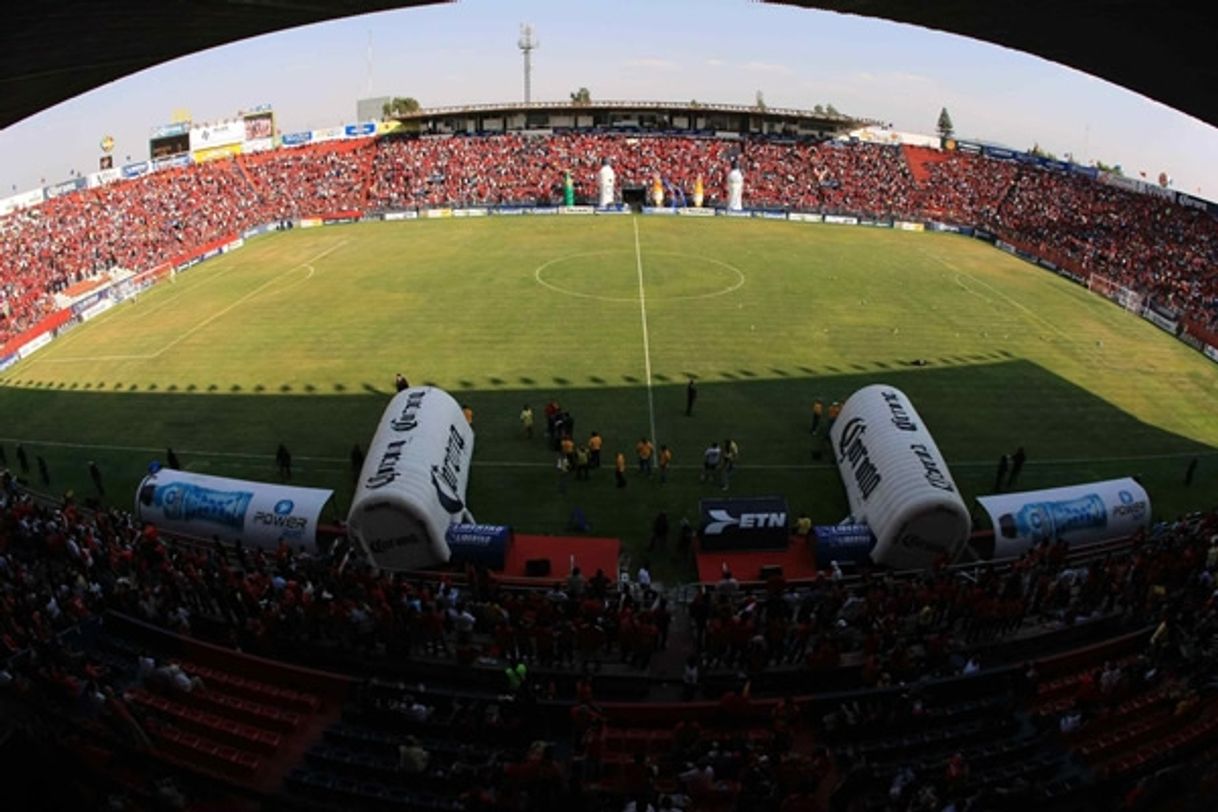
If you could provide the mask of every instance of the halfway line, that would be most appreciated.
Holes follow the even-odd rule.
[[[645,357],[645,371],[650,423],[650,440],[654,446],[658,447],[652,386],[652,377],[643,275],[637,215],[632,217],[640,302],[643,342]]]

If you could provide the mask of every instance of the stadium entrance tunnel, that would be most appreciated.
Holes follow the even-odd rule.
[[[998,458],[1024,445],[1028,460],[1016,485],[1023,490],[1136,475],[1150,494],[1157,518],[1177,516],[1218,502],[1218,450],[1151,425],[1034,363],[991,355],[988,361],[951,365],[939,359],[922,368],[891,359],[873,362],[855,374],[819,367],[766,367],[696,370],[698,394],[692,417],[685,417],[687,369],[657,367],[652,375],[657,441],[673,450],[673,471],[663,485],[636,472],[635,443],[649,431],[648,391],[641,371],[521,378],[503,373],[437,382],[474,411],[477,442],[467,494],[480,519],[528,533],[566,533],[577,508],[594,536],[619,537],[634,562],[646,555],[647,533],[658,511],[665,510],[675,528],[683,515],[694,521],[700,497],[723,494],[718,484],[698,481],[703,451],[709,443],[734,438],[742,452],[730,485],[731,496],[783,493],[795,514],[806,511],[815,523],[835,523],[850,512],[823,425],[811,435],[811,401],[819,397],[827,404],[872,383],[887,383],[907,393],[934,436],[968,505],[978,496],[993,493]],[[347,382],[340,393],[315,381],[316,395],[284,394],[268,383],[260,395],[248,380],[235,395],[225,381],[214,394],[186,392],[190,381],[147,381],[136,392],[86,391],[32,385],[0,388],[0,445],[12,473],[54,496],[72,490],[80,502],[98,497],[86,464],[93,459],[104,476],[104,502],[126,507],[149,462],[173,448],[185,471],[334,489],[338,511],[350,506],[354,480],[351,453],[355,444],[367,451],[368,427],[377,423],[390,399],[392,386]],[[585,481],[560,475],[545,436],[544,406],[552,397],[574,417],[579,440],[597,430],[605,439],[602,465]],[[652,563],[656,577],[690,576],[671,549]],[[291,480],[281,480],[273,457],[280,441],[293,453]],[[627,488],[613,486],[613,458],[620,449],[628,459]],[[537,416],[534,437],[525,438],[518,415],[527,403]],[[1200,460],[1191,486],[1183,487],[1185,471],[1194,457]],[[20,440],[30,465],[23,473],[15,453]],[[50,484],[41,484],[37,456],[47,462]]]
[[[622,199],[624,204],[632,211],[636,213],[640,213],[646,204],[646,188],[639,186],[622,187]]]

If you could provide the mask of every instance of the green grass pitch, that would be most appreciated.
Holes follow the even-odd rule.
[[[697,480],[701,452],[710,441],[733,437],[742,448],[734,495],[780,493],[819,522],[838,522],[846,512],[844,493],[823,441],[809,434],[812,399],[841,400],[866,383],[887,382],[906,390],[933,432],[967,498],[991,492],[998,455],[1024,445],[1030,458],[1020,484],[1030,489],[1133,474],[1143,477],[1159,518],[1218,505],[1218,367],[1150,325],[1078,287],[976,241],[956,236],[786,222],[677,218],[532,218],[359,224],[270,235],[187,272],[67,334],[0,377],[0,436],[11,468],[17,441],[49,463],[52,491],[91,492],[85,463],[96,459],[104,474],[108,501],[127,506],[147,463],[171,445],[189,470],[250,478],[274,478],[273,450],[282,440],[296,457],[296,482],[336,488],[340,512],[351,495],[350,448],[367,442],[400,370],[413,382],[438,384],[474,408],[477,445],[468,501],[477,518],[535,532],[561,532],[574,506],[583,508],[595,534],[617,535],[638,559],[657,510],[696,521],[697,500],[718,490]],[[578,438],[598,429],[609,453],[626,450],[632,473],[627,489],[614,489],[609,468],[561,490],[554,457],[541,437],[523,438],[517,413],[528,402],[538,414],[551,395],[574,413]],[[667,484],[633,475],[633,443],[654,430],[674,450],[676,469]],[[687,575],[684,565],[661,554],[652,566],[668,578]],[[687,377],[698,379],[699,395],[692,418],[683,416]],[[1200,459],[1194,484],[1184,487],[1185,468],[1194,455]]]

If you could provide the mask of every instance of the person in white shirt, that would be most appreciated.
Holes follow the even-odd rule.
[[[650,587],[652,582],[649,570],[647,569],[646,565],[640,565],[636,578],[637,583],[645,589]]]

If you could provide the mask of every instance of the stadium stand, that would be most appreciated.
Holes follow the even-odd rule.
[[[784,810],[1199,809],[1218,792],[1218,590],[1218,513],[1158,525],[1150,534],[1090,548],[1042,545],[1014,561],[901,575],[868,573],[742,584],[730,577],[672,591],[577,573],[536,588],[471,569],[441,576],[376,574],[341,555],[254,551],[163,537],[116,508],[99,512],[33,495],[5,471],[0,491],[0,703],[27,722],[3,751],[49,752],[92,780],[57,797],[65,808],[536,809],[775,809]],[[263,223],[435,206],[556,204],[564,171],[571,171],[579,201],[591,200],[601,160],[612,160],[621,185],[647,188],[658,175],[671,196],[690,195],[701,177],[709,205],[718,204],[733,159],[746,172],[751,207],[974,225],[1082,276],[1100,274],[1209,329],[1218,328],[1218,230],[1206,214],[1072,175],[977,155],[860,143],[559,134],[341,141],[216,161],[65,195],[0,220],[1,340],[10,339],[54,312],[55,297],[115,267],[148,272]]]
[[[1218,570],[1218,513],[1192,516],[1098,550],[1043,546],[1018,559],[978,570],[943,568],[932,573],[741,585],[728,577],[684,595],[576,575],[540,588],[500,585],[477,571],[440,577],[377,576],[327,555],[251,553],[160,537],[117,509],[98,513],[36,498],[5,474],[0,509],[0,594],[4,600],[0,694],[72,727],[60,744],[108,765],[108,794],[141,809],[138,788],[113,781],[115,767],[167,775],[191,798],[263,799],[303,808],[496,809],[676,807],[703,809],[1018,809],[1034,802],[1051,809],[1182,808],[1216,775],[1209,756],[1218,744],[1215,574]],[[1158,771],[1193,764],[1196,782],[1173,782]]]
[[[305,217],[436,206],[553,204],[561,200],[563,174],[571,171],[578,201],[595,199],[595,173],[604,159],[614,162],[620,186],[646,188],[659,176],[671,200],[691,199],[697,179],[703,179],[707,206],[721,205],[727,170],[735,159],[747,176],[749,206],[888,219],[937,219],[983,229],[1081,276],[1094,273],[1148,296],[1155,304],[1210,331],[1218,327],[1218,225],[1204,212],[1074,175],[979,155],[853,142],[788,142],[754,138],[732,141],[705,138],[571,133],[533,136],[511,134],[433,139],[356,139],[253,154],[150,175],[55,198],[38,207],[7,215],[0,228],[0,289],[3,299],[0,339],[10,339],[54,311],[53,294],[114,267],[143,272],[256,225]]]

